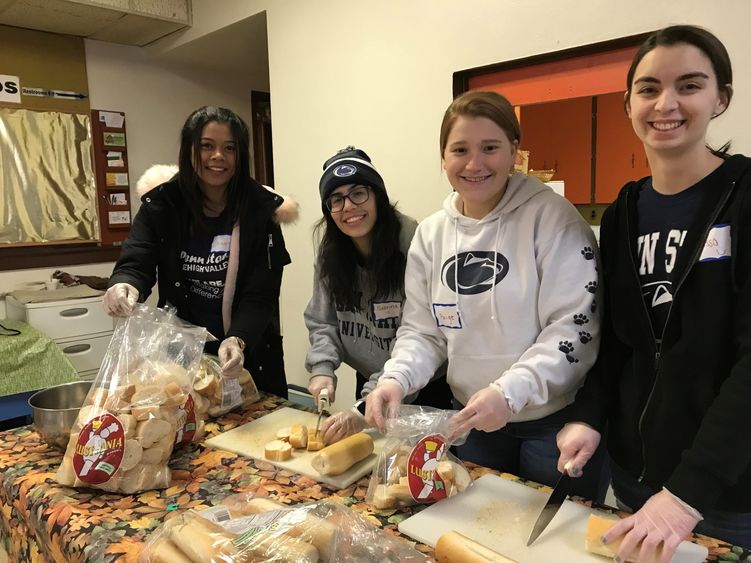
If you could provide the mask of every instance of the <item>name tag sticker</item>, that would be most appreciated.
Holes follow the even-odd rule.
[[[230,249],[230,245],[231,235],[216,235],[213,240],[210,252],[228,252]]]
[[[709,261],[730,259],[731,255],[731,229],[730,225],[715,225],[709,231],[702,253],[699,258],[698,262],[705,262]]]
[[[389,302],[374,302],[372,305],[372,314],[374,320],[382,320],[401,316],[402,304],[400,301],[391,301]]]
[[[461,318],[456,304],[439,304],[433,303],[433,310],[436,321],[438,327],[442,327],[458,329],[462,328]]]

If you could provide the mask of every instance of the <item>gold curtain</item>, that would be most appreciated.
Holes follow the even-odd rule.
[[[66,241],[75,242],[99,240],[95,177],[93,169],[90,119],[88,115],[0,108],[0,247]]]

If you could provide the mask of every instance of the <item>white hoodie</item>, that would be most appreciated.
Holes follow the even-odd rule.
[[[441,363],[449,359],[448,380],[455,398],[464,405],[474,393],[491,384],[499,385],[512,410],[511,422],[535,420],[553,413],[571,403],[586,374],[594,362],[599,348],[601,301],[598,286],[597,251],[595,235],[573,205],[536,179],[515,173],[510,179],[502,201],[486,216],[479,220],[463,216],[457,209],[458,193],[448,195],[441,210],[420,223],[411,245],[405,275],[406,303],[391,358],[385,365],[382,377],[397,380],[408,395],[425,386]]]

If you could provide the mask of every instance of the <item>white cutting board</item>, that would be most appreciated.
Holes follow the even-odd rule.
[[[256,459],[262,460],[284,469],[307,476],[336,488],[345,488],[371,472],[386,439],[376,431],[372,430],[365,431],[374,439],[374,453],[356,464],[344,473],[334,476],[323,476],[311,466],[311,460],[317,452],[310,452],[300,449],[294,449],[291,460],[284,461],[271,461],[264,457],[265,445],[276,438],[277,432],[281,429],[290,427],[294,424],[303,424],[310,428],[315,428],[318,416],[317,414],[286,407],[283,407],[259,418],[207,440],[206,444],[215,448],[233,452]]]
[[[592,512],[607,517],[612,516],[573,502],[566,500],[554,518],[536,541],[529,547],[525,547],[532,528],[549,496],[546,492],[490,474],[477,479],[472,486],[464,492],[435,504],[401,522],[398,527],[400,531],[418,541],[435,547],[437,540],[443,533],[453,530],[458,531],[505,556],[522,563],[527,562],[552,561],[563,563],[591,561],[595,563],[605,563],[607,558],[587,552],[584,547],[586,534],[587,518]],[[680,546],[671,563],[702,563],[708,554],[707,548],[684,541]]]

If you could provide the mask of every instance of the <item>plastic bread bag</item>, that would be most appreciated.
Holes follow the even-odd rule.
[[[132,493],[149,489],[166,488],[170,481],[169,458],[176,441],[190,440],[199,428],[191,397],[191,384],[201,356],[207,330],[180,321],[169,311],[151,311],[140,304],[134,315],[120,321],[116,327],[99,372],[72,428],[67,448],[56,477],[58,483],[69,486],[94,488],[112,492]]]
[[[204,353],[193,383],[195,395],[196,410],[205,417],[217,417],[239,407],[246,408],[260,399],[260,395],[251,375],[245,368],[238,378],[227,378],[223,377],[218,357]]]
[[[457,411],[414,405],[400,405],[398,415],[386,420],[386,443],[379,456],[371,476],[366,497],[367,502],[379,510],[411,505],[432,503],[454,495],[465,490],[472,482],[469,473],[459,459],[449,452],[450,446],[464,443],[467,433],[449,442],[447,436],[451,435],[450,419]]]
[[[279,561],[294,563],[339,562],[363,563],[384,561],[425,562],[430,560],[411,546],[407,541],[390,535],[372,524],[351,509],[335,502],[321,501],[288,507],[268,498],[242,494],[226,498],[222,505],[196,512],[188,512],[170,520],[150,536],[147,546],[141,555],[140,563],[162,563],[178,561],[188,563],[242,562],[247,563]]]

